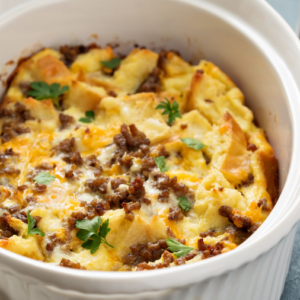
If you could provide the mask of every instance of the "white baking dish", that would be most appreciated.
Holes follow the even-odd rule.
[[[264,224],[250,239],[233,251],[204,261],[174,268],[135,273],[91,272],[55,267],[19,256],[0,248],[0,299],[85,299],[199,299],[203,300],[246,299],[276,300],[280,297],[286,275],[295,234],[295,224],[300,218],[299,180],[300,126],[300,46],[297,37],[277,13],[261,0],[96,0],[46,0],[32,1],[4,14],[0,20],[0,68],[3,81],[15,67],[9,62],[47,46],[56,47],[63,44],[96,42],[103,45],[109,42],[116,42],[121,46],[115,51],[128,52],[135,43],[155,49],[167,48],[179,50],[184,57],[197,63],[201,57],[210,60],[223,69],[233,79],[246,95],[246,103],[253,110],[260,125],[266,130],[279,162],[281,196],[275,208]],[[0,89],[1,95],[5,89],[3,85]]]

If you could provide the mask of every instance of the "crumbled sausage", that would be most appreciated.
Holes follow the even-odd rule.
[[[141,204],[138,202],[133,202],[127,203],[123,202],[122,205],[124,209],[125,213],[125,219],[132,221],[134,218],[134,214],[131,212],[134,210],[139,210],[141,208]]]
[[[52,252],[57,244],[58,244],[59,241],[57,239],[56,233],[54,233],[48,236],[50,240],[50,242],[46,244],[46,250],[50,252]]]
[[[207,246],[204,242],[203,238],[199,238],[201,239],[198,239],[198,247],[199,251],[203,251],[207,250]]]
[[[148,264],[149,263],[144,262],[139,264],[138,263],[136,271],[152,270],[157,268],[156,267]]]
[[[25,98],[28,98],[29,96],[29,92],[31,89],[30,82],[26,82],[24,81],[19,83],[19,87]]]
[[[197,256],[197,252],[195,251],[193,251],[189,253],[185,256],[186,261],[188,261],[192,259],[196,256]]]
[[[219,209],[219,214],[224,217],[227,217],[230,222],[233,223],[234,223],[235,226],[239,228],[243,228],[246,230],[250,228],[252,224],[252,222],[250,218],[237,214],[233,214],[232,211],[233,211],[231,207],[227,206],[221,206]]]
[[[109,96],[113,97],[117,97],[116,91],[115,93],[113,90],[110,90],[108,93]]]
[[[20,206],[17,204],[15,204],[13,205],[8,208],[9,213],[12,214],[20,210]]]
[[[202,250],[203,252],[202,257],[200,258],[205,259],[216,256],[221,254],[222,249],[224,248],[223,243],[224,242],[220,241],[213,246],[209,245],[204,245],[208,248],[206,250]]]
[[[165,250],[162,257],[163,257],[164,262],[169,264],[173,262],[174,260],[173,253],[172,255],[169,251]]]
[[[117,178],[112,178],[111,181],[111,186],[113,190],[115,190],[122,184],[126,184],[126,180],[124,178],[116,177]]]
[[[62,258],[60,263],[59,266],[75,269],[78,269],[85,270],[87,269],[79,264],[81,263],[75,263],[65,258]]]
[[[76,152],[71,153],[68,155],[62,158],[64,161],[70,164],[74,164],[80,166],[83,164],[83,160],[81,156],[79,151],[74,151]]]
[[[65,178],[68,178],[69,179],[74,177],[74,172],[72,170],[68,170],[70,171],[65,172]]]
[[[61,129],[65,129],[69,127],[70,125],[75,123],[75,119],[71,116],[60,113],[59,115],[59,119],[61,124]]]
[[[112,208],[119,208],[121,207],[121,203],[126,200],[128,195],[128,191],[126,190],[124,190],[116,189],[113,194],[105,196],[106,201],[109,203]]]
[[[142,160],[142,171],[143,177],[144,175],[147,179],[149,177],[149,173],[153,171],[156,167],[157,168],[156,164],[153,158],[151,157],[147,157]]]
[[[141,244],[131,245],[130,247],[131,253],[126,256],[124,260],[124,264],[127,264],[131,266],[136,266],[141,263],[144,262],[152,262],[157,260],[161,258],[162,255],[168,247],[164,240],[160,240],[156,242],[149,242],[146,244]]]
[[[248,217],[237,214],[235,214],[232,218],[236,227],[241,228],[243,228],[247,230],[248,229],[251,227],[252,223],[251,219]]]
[[[37,202],[37,198],[34,196],[27,196],[26,199],[27,203],[36,203]]]
[[[129,125],[129,130],[127,125],[123,124],[121,127],[121,133],[114,136],[114,141],[118,148],[118,150],[120,158],[123,157],[124,153],[126,152],[131,156],[136,156],[141,157],[145,155],[145,151],[143,147],[140,146],[144,145],[148,145],[150,144],[150,140],[148,139],[144,133],[139,131],[134,124]]]
[[[16,169],[10,166],[8,166],[2,169],[0,169],[0,175],[3,174],[12,176],[16,176],[20,174],[21,171],[18,169]]]
[[[252,232],[250,232],[251,227],[250,226],[249,232],[245,230],[242,228],[237,228],[236,226],[232,225],[231,225],[226,228],[225,233],[229,234],[232,240],[235,244],[239,245],[242,243],[251,236]]]
[[[103,194],[107,192],[107,186],[110,178],[100,177],[95,179],[90,179],[86,181],[86,185],[94,192],[99,192]]]
[[[261,207],[262,210],[266,212],[270,212],[271,211],[271,207],[267,204],[267,199],[265,198],[263,198],[259,200],[257,204],[258,207]]]
[[[17,154],[13,151],[13,149],[12,148],[8,148],[4,150],[4,154],[7,156],[13,156]]]
[[[171,208],[169,209],[168,218],[170,221],[179,221],[183,219],[184,215],[182,213],[180,208],[178,207],[175,208]]]
[[[177,258],[174,262],[175,265],[182,265],[186,263],[186,259],[183,257],[179,257],[181,258]]]
[[[38,193],[42,193],[46,191],[47,189],[47,185],[43,184],[36,183],[33,187],[32,190],[33,192]]]
[[[40,170],[53,170],[55,166],[56,165],[51,164],[47,162],[44,162],[35,167],[35,169]]]
[[[253,233],[260,227],[261,223],[259,222],[254,222],[248,230],[250,233]]]
[[[143,203],[147,204],[145,205],[150,205],[151,204],[151,200],[146,197],[144,197],[142,201],[143,201]]]
[[[60,47],[60,53],[63,55],[66,65],[69,66],[73,63],[79,54],[87,53],[90,49],[99,48],[99,46],[94,43],[91,44],[87,46],[81,45],[69,46],[71,45],[65,45]]]
[[[86,165],[87,164],[89,166],[98,168],[99,166],[100,168],[100,162],[96,157],[95,155],[91,155],[85,158]]]
[[[17,189],[19,191],[23,191],[27,189],[29,187],[26,185],[20,185],[22,186],[18,186]]]
[[[14,228],[10,226],[9,222],[10,218],[11,218],[9,214],[5,213],[3,213],[0,217],[0,227],[2,231],[0,233],[0,238],[5,238],[10,237],[13,235],[17,235],[18,233],[18,231],[14,229]]]
[[[233,218],[232,220],[233,215],[232,212],[232,208],[228,206],[221,206],[218,211],[219,211],[219,214],[224,217],[227,217],[230,222],[233,223]]]
[[[157,67],[156,66],[146,79],[137,92],[140,93],[144,93],[151,92],[156,93],[160,92],[161,88],[160,83],[160,78],[161,70]]]
[[[257,149],[256,145],[251,143],[247,145],[247,150],[250,151],[255,152]]]
[[[241,184],[245,187],[251,186],[249,185],[253,184],[254,180],[254,176],[251,174],[249,174],[248,177],[248,179]]]
[[[162,190],[159,194],[158,197],[158,201],[162,203],[165,203],[169,201],[169,197],[170,193],[168,189],[164,189],[166,190]]]
[[[214,237],[216,233],[216,230],[208,230],[208,231],[200,233],[200,237],[204,238],[208,236]]]
[[[11,119],[9,120],[5,120],[2,125],[2,131],[1,135],[2,143],[4,143],[10,140],[16,136],[25,133],[29,133],[31,129],[22,127],[21,128],[20,124],[23,123],[28,120],[33,119],[30,114],[29,110],[26,109],[25,105],[20,103],[21,102],[16,102],[15,105],[14,110],[12,110],[2,109],[1,113],[1,117],[8,117]]]
[[[140,178],[142,177],[137,176],[134,180],[134,181],[130,183],[129,187],[129,191],[130,195],[128,197],[129,200],[135,202],[140,201],[144,198],[145,194],[145,190],[144,185],[143,187],[144,181]]]
[[[154,157],[158,157],[162,156],[167,157],[168,155],[168,154],[164,146],[164,145],[159,144],[159,145],[154,146],[150,148],[151,156]]]
[[[165,232],[167,232],[167,236],[174,238],[175,238],[175,235],[170,227],[167,227],[167,231]]]
[[[21,211],[20,213],[14,214],[12,215],[13,217],[18,219],[22,221],[22,222],[27,224],[28,223],[27,214],[25,211]]]
[[[75,138],[70,138],[72,139],[66,139],[61,142],[55,147],[57,151],[59,151],[65,153],[70,153],[74,151],[75,151]]]

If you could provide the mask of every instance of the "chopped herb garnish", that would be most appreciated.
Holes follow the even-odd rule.
[[[191,251],[195,249],[192,247],[186,246],[177,241],[176,239],[168,237],[166,240],[167,246],[168,244],[168,249],[173,252],[173,254],[177,257],[184,257]]]
[[[154,109],[161,109],[165,110],[161,113],[164,115],[168,115],[168,125],[170,125],[174,122],[176,118],[181,118],[181,115],[179,110],[179,106],[176,100],[175,102],[174,100],[173,104],[171,103],[169,99],[165,98],[166,101],[164,102],[165,101],[160,102],[160,104]]]
[[[196,150],[201,150],[205,147],[207,146],[200,141],[192,138],[181,138],[181,141],[187,145],[187,146]]]
[[[109,226],[109,219],[106,219],[104,223],[101,225],[102,221],[102,217],[95,217],[91,220],[80,220],[76,221],[76,227],[80,229],[77,233],[76,235],[80,240],[84,242],[81,246],[86,249],[89,249],[91,254],[93,254],[97,251],[101,244],[102,243],[103,243],[113,248],[115,248],[107,242],[106,237],[110,231],[111,229],[107,226]]]
[[[111,60],[107,61],[101,61],[102,64],[106,67],[110,69],[114,69],[118,67],[121,62],[121,59],[119,58],[112,58]]]
[[[166,166],[166,164],[165,157],[163,156],[159,156],[161,157],[154,158],[155,162],[157,166],[160,170],[162,172],[167,172],[169,169],[170,168]]]
[[[60,110],[61,110],[59,103],[58,97],[62,94],[69,90],[69,86],[64,86],[60,88],[60,84],[58,83],[54,83],[50,85],[44,82],[40,81],[38,82],[32,82],[30,85],[31,89],[28,93],[29,95],[39,101],[42,100],[48,99],[52,99],[53,102],[56,107]]]
[[[39,174],[35,176],[33,180],[39,184],[43,184],[48,185],[54,180],[55,180],[56,177],[52,175],[47,172],[40,172]]]
[[[85,113],[85,117],[80,118],[79,121],[85,123],[91,123],[94,119],[95,121],[95,112],[93,111],[86,111]]]
[[[178,204],[182,210],[187,211],[191,209],[191,204],[185,196],[181,196],[176,199],[180,201],[179,202]]]
[[[43,236],[45,236],[45,234],[38,228],[34,228],[35,224],[36,226],[36,221],[30,214],[28,210],[27,214],[28,224],[27,236],[26,237],[27,239],[29,235],[36,234]]]

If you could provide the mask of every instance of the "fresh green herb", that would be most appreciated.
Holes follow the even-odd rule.
[[[166,166],[166,164],[165,157],[163,156],[159,156],[161,157],[154,158],[155,162],[157,166],[160,170],[162,172],[167,172],[169,169],[170,168]]]
[[[167,246],[168,244],[168,249],[173,252],[173,254],[177,257],[184,257],[191,251],[195,249],[193,247],[189,247],[182,244],[175,239],[173,238],[168,237],[166,240]]]
[[[191,209],[191,204],[185,196],[181,196],[176,199],[180,201],[179,202],[178,204],[182,210],[187,211]]]
[[[47,172],[40,172],[39,174],[35,176],[33,180],[39,184],[43,184],[48,185],[54,180],[55,180],[56,177],[52,175],[51,175]]]
[[[164,109],[163,113],[161,114],[166,115],[168,115],[168,125],[170,125],[174,122],[176,118],[181,118],[181,115],[179,110],[179,106],[176,100],[173,102],[173,106],[169,99],[165,98],[166,101],[164,102],[165,101],[160,102],[160,104],[154,109]]]
[[[93,254],[97,251],[101,244],[102,243],[103,243],[113,248],[115,248],[107,242],[106,237],[110,231],[111,229],[107,226],[109,226],[109,219],[105,219],[107,220],[101,225],[102,221],[102,217],[95,217],[91,220],[80,220],[76,221],[76,227],[80,229],[77,233],[76,235],[80,240],[84,242],[81,246],[86,249],[90,250],[91,254]]]
[[[102,64],[106,67],[110,69],[114,69],[118,67],[121,62],[121,59],[119,58],[112,58],[111,60],[107,61],[101,61]]]
[[[39,228],[34,228],[35,224],[36,224],[36,220],[30,215],[29,211],[27,212],[28,226],[27,234],[26,238],[28,238],[29,235],[33,234],[37,234],[42,236],[46,236],[45,235]]]
[[[80,118],[79,121],[85,123],[91,123],[94,119],[95,121],[95,112],[93,111],[86,111],[85,113],[85,117]]]
[[[44,82],[40,81],[38,82],[32,82],[30,85],[31,89],[28,93],[29,95],[37,100],[52,99],[53,102],[56,107],[60,110],[61,110],[59,103],[58,97],[62,94],[69,90],[69,86],[64,86],[60,88],[60,84],[58,83],[54,83],[50,85]]]
[[[201,150],[205,147],[207,146],[200,141],[192,138],[181,138],[181,141],[187,145],[187,146],[196,150]]]

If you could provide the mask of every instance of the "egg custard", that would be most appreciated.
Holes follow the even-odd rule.
[[[102,48],[92,45],[88,47],[78,46],[62,46],[60,50],[44,49],[19,64],[1,104],[0,185],[0,247],[24,256],[55,265],[80,269],[110,271],[138,271],[177,266],[213,257],[234,249],[254,233],[269,215],[278,197],[277,180],[277,161],[263,130],[253,124],[253,113],[244,104],[244,96],[231,79],[212,63],[203,60],[197,65],[188,64],[176,51],[164,51],[159,54],[144,48],[135,48],[124,58],[116,57],[111,47]]]

